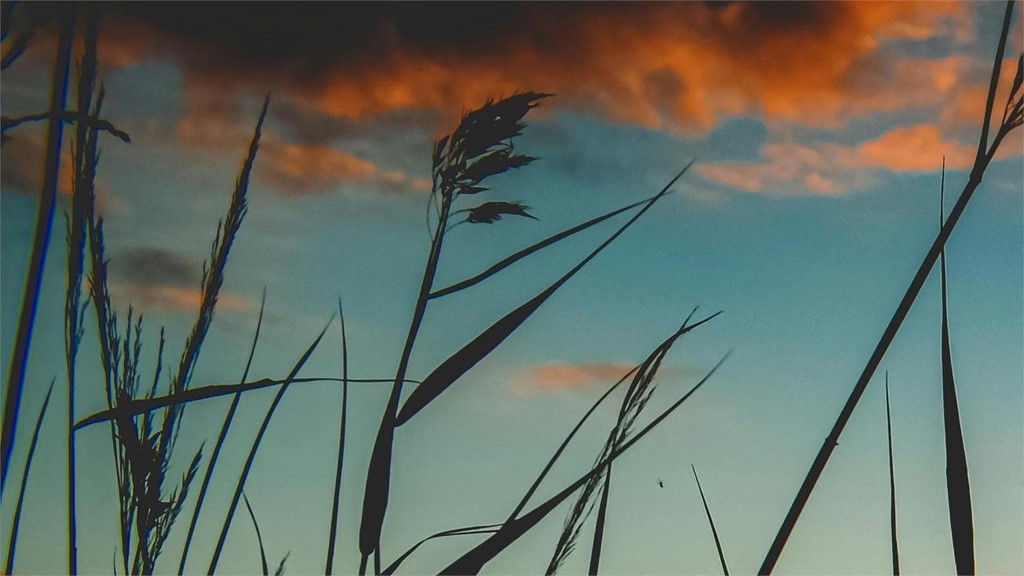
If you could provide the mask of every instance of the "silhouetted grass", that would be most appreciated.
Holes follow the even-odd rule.
[[[708,521],[715,543],[717,551],[724,575],[729,576],[729,572],[722,547],[713,519],[710,509],[701,486],[694,466],[691,463],[691,466]]]
[[[893,456],[892,433],[890,406],[888,370],[886,373],[886,407],[889,473],[890,487],[890,521],[891,553],[894,576],[898,576],[900,572],[899,551],[897,529],[897,513],[894,468]]]
[[[42,425],[47,410],[55,379],[50,384],[37,418],[22,474],[22,478],[13,515],[11,529],[9,534],[4,573],[10,575],[14,574],[14,565],[18,534],[24,501],[31,469]]]
[[[246,495],[243,490],[243,500],[254,526],[260,555],[263,576],[269,576],[269,569],[265,550],[258,522]]]
[[[826,437],[791,506],[759,570],[758,574],[768,574],[772,572],[794,527],[838,441],[840,436],[870,380],[900,328],[962,214],[981,182],[985,172],[1004,138],[1024,120],[1024,99],[1020,94],[1020,73],[1016,74],[1007,105],[995,136],[989,145],[989,124],[992,120],[993,106],[1012,15],[1013,1],[1007,3],[1002,29],[995,57],[986,103],[984,119],[976,157],[968,182],[912,280],[831,430]]]
[[[225,543],[232,520],[257,452],[268,427],[271,419],[289,385],[289,381],[296,376],[318,345],[333,319],[333,314],[331,319],[296,363],[275,396],[266,414],[254,440],[248,456],[238,479],[233,497],[230,503],[207,573],[211,575],[214,573]]]
[[[341,492],[341,483],[343,469],[346,435],[348,393],[348,350],[343,307],[339,298],[339,314],[341,329],[342,351],[342,398],[340,411],[339,438],[336,464],[336,468],[329,535],[325,571],[326,576],[331,576],[333,569],[334,557]]]
[[[10,360],[8,377],[5,383],[5,396],[3,416],[0,426],[0,492],[4,489],[16,432],[19,409],[32,334],[56,200],[63,122],[52,119],[47,124],[46,156],[44,162],[44,173],[27,274],[21,304],[13,352]],[[75,5],[67,2],[60,11],[58,41],[52,75],[48,117],[53,118],[64,111],[74,30]]]
[[[943,396],[943,411],[947,493],[953,549],[957,574],[975,574],[974,545],[974,535],[970,487],[967,460],[960,420],[955,381],[953,371],[949,330],[946,261],[945,249],[940,254],[941,296],[942,301],[941,340],[941,365]],[[944,190],[944,172],[941,189]]]
[[[186,561],[196,526],[215,467],[232,421],[241,399],[241,391],[235,393],[219,433],[208,463],[193,510],[179,562],[178,574],[184,574]],[[263,320],[266,300],[266,289],[264,288],[261,298],[261,302],[255,332],[241,380],[243,384],[247,378],[255,352]],[[179,394],[184,394],[190,391],[183,391]]]

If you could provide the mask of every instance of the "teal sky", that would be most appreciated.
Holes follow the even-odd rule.
[[[724,314],[680,340],[666,360],[647,418],[677,399],[730,350],[730,360],[676,413],[615,464],[602,566],[609,574],[717,573],[718,559],[689,466],[697,466],[732,572],[756,572],[809,466],[938,230],[940,167],[945,154],[947,210],[968,180],[1004,4],[982,3],[639,4],[362,6],[349,4],[107,5],[103,11],[99,57],[107,93],[103,116],[132,135],[132,144],[105,139],[98,178],[115,306],[123,317],[130,303],[145,313],[144,363],[151,372],[160,326],[167,328],[167,358],[177,359],[195,316],[201,266],[226,208],[264,93],[271,92],[270,111],[249,194],[249,210],[230,257],[221,303],[192,384],[236,383],[243,370],[265,286],[268,310],[250,376],[282,378],[344,300],[352,377],[393,377],[430,243],[426,219],[432,140],[454,129],[462,112],[518,90],[555,93],[530,115],[515,150],[542,159],[493,180],[484,200],[522,200],[539,220],[505,218],[493,225],[459,225],[446,238],[437,285],[445,286],[557,231],[655,193],[692,158],[697,162],[665,199],[565,286],[499,348],[397,433],[391,500],[382,543],[385,564],[431,532],[503,520],[572,426],[607,386],[672,333],[693,308]],[[932,275],[854,414],[776,568],[785,574],[868,574],[890,570],[884,370],[890,377],[902,568],[909,575],[953,572],[945,488],[940,361],[939,276]],[[978,573],[1024,573],[1024,137],[1019,129],[1008,138],[947,245],[952,348],[973,498]],[[323,570],[341,395],[337,383],[293,385],[274,418],[246,486],[272,563],[288,553],[288,574],[312,574]],[[51,378],[57,383],[32,471],[18,548],[17,573],[64,573],[66,374],[63,365],[64,223],[55,217],[13,462],[20,474],[35,415]],[[422,377],[501,316],[547,287],[616,228],[610,221],[519,263],[479,286],[431,303],[412,359],[410,377]],[[0,366],[6,375],[35,217],[44,132],[40,125],[14,129],[2,150],[0,190]],[[117,548],[117,504],[107,428],[94,426],[79,433],[80,565],[84,573],[108,573]],[[337,568],[345,574],[357,569],[359,518],[367,461],[390,386],[352,384]],[[247,393],[215,475],[190,556],[189,571],[205,570],[239,469],[274,392]],[[54,43],[46,9],[28,4],[20,17],[41,26],[26,54],[4,73],[0,96],[5,117],[44,110]],[[551,556],[567,505],[486,567],[494,574],[538,574]],[[588,469],[613,423],[618,397],[589,423],[540,491],[549,496]],[[172,479],[202,442],[212,445],[230,400],[220,397],[187,407]],[[248,515],[238,511],[220,567],[223,573],[255,573],[261,564]],[[78,419],[105,408],[95,337],[89,331],[79,360]],[[476,542],[471,536],[425,545],[404,564],[406,574],[435,573]],[[338,377],[342,367],[337,319],[301,375]],[[176,570],[191,501],[157,563],[160,573]],[[1018,15],[1011,30],[1000,107],[1024,40]],[[592,527],[588,525],[564,573],[586,573]],[[4,494],[1,530],[9,532],[14,499]]]

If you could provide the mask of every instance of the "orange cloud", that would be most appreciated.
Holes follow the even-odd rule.
[[[941,168],[943,155],[948,169],[965,169],[972,166],[977,147],[962,144],[954,141],[944,141],[936,127],[929,125],[897,128],[884,134],[877,139],[862,143],[856,148],[853,167],[878,168],[896,171],[934,171]]]
[[[161,312],[191,310],[198,310],[202,295],[200,290],[193,288],[163,284],[129,283],[111,283],[108,288],[115,300],[123,300],[132,305],[139,311],[157,311]],[[242,311],[251,308],[252,304],[240,296],[222,291],[218,297],[217,311],[229,312]]]
[[[217,85],[225,93],[284,88],[294,100],[335,118],[364,118],[403,109],[424,108],[439,111],[445,121],[488,98],[529,88],[559,94],[556,104],[654,128],[670,128],[692,133],[708,132],[724,117],[752,114],[768,120],[834,127],[862,115],[925,106],[945,106],[961,88],[984,82],[966,56],[931,59],[901,57],[886,42],[894,40],[918,41],[938,37],[951,39],[956,46],[974,40],[970,5],[961,2],[832,2],[790,3],[751,2],[741,3],[532,4],[470,9],[463,7],[318,7],[300,13],[283,11],[271,6],[231,15],[233,35],[206,21],[187,22],[169,9],[123,6],[120,18],[136,17],[130,26],[115,26],[131,33],[106,36],[117,61],[131,62],[130,54],[174,53],[186,67],[186,81]],[[355,22],[345,34],[324,22]]]
[[[973,164],[975,147],[942,136],[938,128],[931,124],[895,128],[874,139],[851,146],[829,143],[801,144],[790,142],[772,142],[761,147],[761,162],[736,162],[698,165],[695,170],[704,178],[742,191],[783,195],[840,195],[867,185],[872,179],[871,172],[881,170],[900,172],[934,172],[941,168],[944,155],[948,169],[967,169]]]
[[[616,381],[634,367],[630,365],[610,363],[595,363],[569,364],[556,362],[539,365],[532,368],[520,379],[522,383],[520,390],[525,393],[531,391],[558,391],[578,389],[600,382]]]

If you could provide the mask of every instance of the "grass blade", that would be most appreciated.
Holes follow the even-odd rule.
[[[540,250],[624,212],[650,201],[652,198],[648,198],[617,209],[558,233],[517,252],[496,263],[484,271],[472,277],[430,293],[429,298],[438,298],[468,288],[481,282],[510,266],[516,262]]]
[[[684,168],[655,196],[646,202],[643,208],[585,258],[552,285],[496,322],[436,368],[411,394],[396,417],[395,426],[401,426],[442,393],[461,376],[495,349],[528,318],[556,291],[641,217],[647,210],[668,193],[670,187],[692,166],[693,161]]]
[[[14,574],[14,561],[20,520],[31,467],[41,428],[47,410],[55,379],[50,385],[38,415],[23,470],[21,483],[14,511],[5,564],[5,574]]]
[[[727,565],[723,550],[720,541],[711,513],[696,472],[695,468],[692,463],[691,466],[695,479],[709,523],[722,567],[724,576],[729,576]]]
[[[491,524],[489,525],[480,525],[448,530],[436,533],[419,541],[400,556],[391,564],[381,571],[381,576],[388,576],[394,573],[401,564],[406,559],[422,545],[431,540],[445,537],[494,533],[500,528],[501,524]]]
[[[241,498],[242,491],[264,435],[269,425],[271,419],[289,385],[289,381],[294,378],[319,344],[332,320],[334,315],[293,367],[286,381],[278,391],[259,429],[242,470],[213,554],[207,573],[212,576],[215,570],[224,546],[234,513]]]
[[[695,393],[722,365],[728,359],[728,353],[695,385],[685,394],[655,418],[637,434],[617,448],[589,471],[554,496],[523,515],[505,523],[498,532],[462,556],[441,572],[445,574],[477,574],[485,564],[527,532],[569,496],[601,472],[602,468],[623,454],[661,423]]]
[[[886,405],[887,427],[889,467],[890,491],[890,525],[893,571],[894,576],[899,576],[900,572],[899,561],[899,555],[897,531],[897,514],[894,471],[890,406],[888,372],[886,372]]]
[[[325,574],[331,576],[333,565],[340,499],[346,433],[348,386],[348,355],[346,331],[342,305],[339,298],[339,312],[341,328],[342,346],[342,392],[341,413],[339,431],[339,443],[336,468],[336,473],[332,504],[331,521],[329,535]]]
[[[185,573],[185,566],[197,523],[215,467],[235,413],[240,402],[241,392],[236,392],[222,425],[201,485],[193,511],[180,558],[178,571],[179,575]],[[259,338],[265,309],[266,293],[265,286],[261,298],[261,303],[255,332],[241,381],[244,383],[248,375]]]
[[[959,414],[956,388],[952,364],[947,305],[947,282],[945,253],[943,249],[941,256],[942,333],[941,337],[943,404],[947,492],[952,540],[957,574],[975,574],[974,547],[974,535],[968,467]]]
[[[606,519],[612,470],[612,465],[609,463],[606,470],[601,499],[595,524],[595,532],[591,552],[589,568],[589,575],[596,576],[599,571],[600,558],[603,541],[604,530]]]
[[[322,382],[342,382],[342,378],[324,377],[305,377],[289,379],[275,379],[265,378],[255,381],[236,384],[221,384],[192,388],[185,391],[152,398],[143,398],[131,400],[115,408],[103,410],[84,418],[75,424],[76,430],[113,419],[122,414],[133,416],[172,405],[185,404],[237,393],[247,392],[280,385]],[[383,384],[392,383],[393,379],[371,378],[348,378],[347,383],[360,383]],[[410,379],[404,381],[415,383],[420,381]]]
[[[977,158],[967,183],[940,232],[934,241],[905,293],[828,435],[823,442],[759,570],[758,574],[770,574],[774,568],[798,519],[839,440],[840,436],[874,373],[900,328],[937,260],[941,251],[974,193],[980,185],[985,171],[993,158],[1002,140],[1013,128],[1015,124],[1005,124],[1001,126],[991,146],[985,150],[992,103],[998,84],[998,79],[1012,15],[1012,0],[1007,6],[1001,34],[994,61],[982,137]]]
[[[247,497],[243,492],[243,500],[254,526],[257,538],[260,553],[262,568],[262,572],[263,576],[269,576],[269,569],[266,555],[258,523]]]
[[[63,123],[55,118],[65,107],[76,8],[74,3],[68,3],[61,7],[59,35],[51,84],[49,112],[52,116],[47,128],[47,143],[43,183],[34,231],[30,262],[20,307],[18,326],[7,379],[5,383],[5,395],[3,416],[0,425],[0,492],[4,488],[15,438],[19,409],[32,334],[56,201]]]

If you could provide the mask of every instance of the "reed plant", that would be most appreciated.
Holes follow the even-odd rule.
[[[75,110],[67,110],[61,95],[66,87],[77,7],[69,4],[63,12],[53,79],[53,98],[48,113],[3,119],[3,133],[27,122],[47,120],[48,142],[43,195],[6,396],[3,424],[3,470],[6,478],[24,380],[24,369],[54,200],[62,124],[74,123],[71,211],[67,216],[67,259],[64,310],[64,358],[68,384],[67,485],[68,571],[78,573],[76,435],[84,427],[105,423],[109,429],[118,501],[120,552],[115,572],[152,575],[200,471],[204,447],[193,453],[179,481],[168,477],[186,405],[225,395],[233,396],[202,475],[176,571],[187,573],[187,561],[218,462],[244,392],[274,387],[277,391],[249,447],[206,571],[215,574],[239,503],[244,505],[254,528],[262,573],[270,574],[265,541],[245,487],[273,417],[287,391],[295,384],[330,382],[340,383],[339,424],[324,574],[335,573],[346,450],[350,383],[390,383],[389,397],[377,426],[363,489],[358,544],[358,573],[393,574],[425,544],[443,538],[485,536],[442,568],[442,573],[475,574],[574,497],[544,572],[556,574],[576,548],[584,525],[597,508],[588,572],[599,573],[607,528],[613,463],[690,399],[722,366],[728,354],[687,391],[642,426],[660,366],[679,339],[718,315],[692,322],[693,312],[638,365],[605,391],[580,418],[506,517],[491,523],[446,529],[424,537],[386,564],[381,539],[390,503],[396,436],[401,427],[424,412],[441,395],[458,389],[459,380],[492,354],[559,290],[667,195],[692,164],[685,165],[657,194],[564,229],[505,257],[479,273],[443,287],[435,286],[449,232],[458,225],[499,225],[509,218],[535,219],[544,211],[516,200],[495,198],[491,177],[527,167],[538,159],[515,149],[530,111],[553,95],[526,91],[492,101],[464,114],[452,132],[434,143],[431,158],[432,189],[427,204],[432,237],[394,378],[351,378],[344,313],[339,300],[341,377],[298,377],[334,321],[332,316],[283,378],[249,380],[266,308],[265,289],[246,363],[238,383],[190,386],[217,309],[231,251],[248,209],[248,189],[269,107],[269,95],[264,100],[225,215],[217,228],[200,281],[200,303],[180,358],[165,371],[165,334],[160,329],[151,377],[143,365],[144,318],[129,306],[122,322],[110,299],[103,219],[97,209],[95,180],[100,156],[99,136],[105,132],[129,143],[129,136],[101,117],[105,89],[97,82],[99,20],[94,6],[82,7],[84,49],[78,66]],[[996,56],[976,159],[969,180],[929,250],[810,469],[759,571],[771,573],[845,426],[936,262],[940,263],[942,303],[941,360],[948,499],[956,571],[974,573],[973,525],[967,464],[953,372],[947,300],[945,245],[1003,140],[1024,121],[1024,56],[1020,57],[1004,111],[991,139],[989,133],[1012,7],[1009,2]],[[420,379],[411,378],[409,369],[428,307],[434,301],[477,286],[545,249],[627,212],[633,214],[586,255],[545,288],[517,304]],[[586,422],[628,380],[618,413],[593,464],[539,503],[537,491]],[[75,399],[82,393],[78,371],[88,309],[93,312],[105,409],[78,420]],[[39,411],[25,465],[5,561],[5,572],[13,572],[18,529],[30,470],[50,398],[49,391]],[[886,404],[893,572],[899,572],[891,417],[886,376]],[[694,466],[692,470],[724,574],[729,572],[719,535]],[[22,52],[27,37],[17,36],[2,53],[5,68]],[[4,4],[3,39],[7,41],[10,4]],[[283,574],[287,553],[274,573]]]

